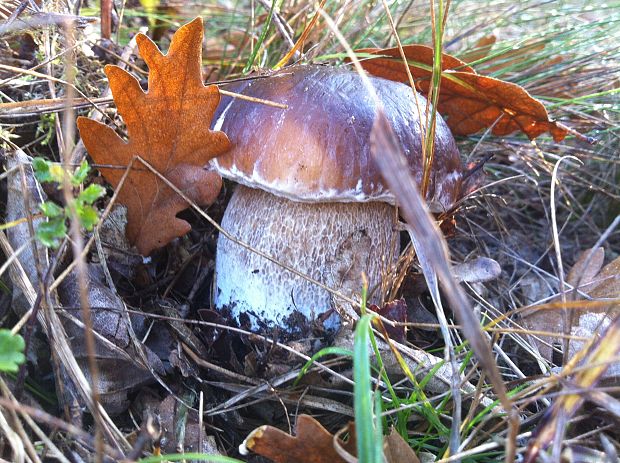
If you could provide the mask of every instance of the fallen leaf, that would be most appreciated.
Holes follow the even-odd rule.
[[[455,134],[462,135],[472,134],[492,126],[491,132],[495,135],[500,136],[507,135],[519,130],[526,134],[531,140],[548,131],[556,142],[563,140],[569,131],[551,120],[543,104],[532,96],[524,89],[516,84],[481,75],[448,71],[443,79],[439,98],[438,111],[447,117],[447,123]]]
[[[102,245],[106,263],[109,269],[121,275],[128,280],[137,283],[134,279],[143,260],[134,247],[129,242],[126,236],[127,214],[127,207],[118,204],[99,225],[99,234]]]
[[[153,380],[153,373],[164,374],[164,366],[151,350],[137,341],[132,342],[132,331],[141,339],[149,328],[144,318],[136,315],[131,317],[131,330],[129,326],[130,320],[123,313],[127,308],[116,292],[106,286],[102,266],[89,262],[86,267],[88,282],[86,296],[90,308],[92,327],[96,335],[96,359],[99,370],[99,380],[96,386],[100,401],[108,413],[115,415],[125,411],[129,403],[128,394]],[[23,151],[19,150],[7,156],[7,170],[12,173],[7,177],[6,222],[34,213],[46,199],[35,177],[30,160]],[[54,312],[60,315],[59,323],[70,344],[71,354],[81,369],[88,375],[90,357],[86,345],[85,332],[80,310],[70,310],[80,306],[82,294],[78,282],[76,272],[71,272],[58,286],[58,291],[53,293],[54,300],[60,303]],[[81,394],[75,382],[71,380],[67,364],[52,362],[61,406],[73,406],[73,398],[80,398]],[[36,261],[49,266],[47,251],[39,242],[33,242],[19,256],[20,264],[30,282],[38,282]],[[13,249],[18,249],[29,243],[30,235],[27,221],[8,230],[8,238]],[[12,308],[22,316],[32,305],[21,291],[14,289]],[[58,350],[58,341],[44,328],[52,347]],[[25,208],[23,180],[30,199],[29,206],[30,212]],[[11,277],[17,289],[20,278],[17,272],[12,272]],[[46,356],[38,359],[39,364],[49,363],[49,349]],[[23,165],[24,179],[17,167]],[[44,219],[36,218],[32,221],[37,225]]]
[[[92,330],[99,335],[96,340],[96,357],[99,373],[97,388],[100,400],[109,414],[117,415],[126,411],[130,403],[128,396],[132,391],[136,390],[153,381],[153,373],[164,374],[164,366],[156,354],[146,346],[131,338],[131,331],[128,326],[129,320],[123,313],[125,305],[117,294],[106,286],[102,268],[96,264],[87,264],[88,290],[86,294],[91,313]],[[83,371],[88,372],[89,355],[84,332],[84,326],[81,321],[81,313],[77,311],[63,315],[64,328],[71,341],[72,352]],[[58,288],[58,296],[64,307],[79,307],[81,294],[77,274],[73,271]],[[134,317],[131,321],[133,330],[137,336],[144,336],[149,326],[142,317]]]
[[[385,303],[382,307],[372,304],[369,309],[387,319],[395,322],[402,323],[403,325],[393,326],[386,323],[383,324],[385,330],[391,339],[403,344],[406,339],[406,327],[404,324],[409,320],[407,319],[408,309],[407,304],[403,298]]]
[[[420,463],[419,459],[411,447],[394,428],[392,428],[389,435],[385,436],[384,441],[384,450],[385,458],[387,463]]]
[[[568,133],[568,129],[551,120],[543,104],[532,96],[523,88],[516,84],[478,74],[464,62],[446,54],[442,54],[442,77],[437,109],[442,114],[453,133],[457,135],[469,135],[490,127],[494,135],[503,136],[521,130],[532,140],[545,132],[550,132],[556,142],[563,140]],[[358,53],[369,53],[378,57],[361,60],[361,64],[370,74],[408,84],[409,82],[405,66],[400,56],[398,48],[389,49],[360,49]],[[431,83],[432,60],[433,52],[432,48],[419,45],[411,45],[403,47],[417,90],[424,94],[428,94]]]
[[[137,79],[117,66],[109,65],[105,68],[116,105],[127,126],[129,141],[125,142],[113,129],[95,121],[82,117],[78,118],[78,125],[82,139],[89,153],[97,164],[116,167],[100,167],[101,174],[116,188],[129,164],[135,156],[140,156],[198,205],[205,206],[215,201],[221,187],[221,179],[217,173],[204,168],[208,161],[228,150],[231,143],[223,132],[210,130],[210,123],[220,98],[217,86],[204,86],[201,75],[201,62],[203,27],[202,19],[198,18],[178,29],[173,37],[168,54],[164,56],[147,36],[140,34],[136,38],[140,53],[149,68],[148,92],[143,92]],[[155,249],[188,232],[191,227],[187,222],[176,217],[177,213],[189,207],[188,203],[141,163],[136,160],[118,196],[118,201],[128,208],[127,238],[143,255],[147,255]]]
[[[245,454],[249,450],[277,463],[347,463],[334,448],[334,436],[325,429],[318,421],[307,415],[299,415],[297,419],[296,436],[294,437],[274,427],[266,425],[260,427],[251,432],[240,447],[240,453]],[[356,445],[354,440],[351,436],[347,442],[340,441],[341,447],[351,455],[356,455]],[[354,436],[353,431],[349,435]]]
[[[566,290],[566,300],[570,302],[584,299],[583,293],[591,299],[600,302],[606,299],[616,299],[608,304],[598,304],[594,307],[589,307],[585,310],[571,310],[569,319],[571,324],[567,331],[575,337],[586,337],[597,336],[620,312],[617,300],[620,296],[620,257],[603,267],[604,257],[603,247],[582,252],[569,272],[566,278],[566,283],[575,289]],[[523,325],[530,330],[561,333],[563,325],[562,310],[539,310],[534,308],[523,316]],[[561,339],[553,336],[531,336],[532,343],[538,350],[541,355],[548,360],[552,360],[552,349],[550,345],[561,344]],[[569,360],[587,344],[583,339],[571,339],[569,343]],[[612,374],[617,374],[617,370],[612,370]],[[555,298],[556,304],[561,299]]]
[[[575,291],[582,289],[592,283],[601,270],[604,262],[604,249],[600,247],[596,249],[587,250],[581,253],[577,260],[567,275],[566,282],[573,287]]]
[[[573,266],[570,270],[566,278],[566,283],[573,288],[567,295],[565,299],[571,301],[582,298],[579,295],[579,291],[588,292],[588,288],[592,289],[592,285],[597,277],[603,266],[605,256],[603,247],[598,247],[600,248],[587,250],[581,253]],[[569,312],[569,321],[572,326],[580,315],[579,313]],[[555,316],[562,316],[556,310],[550,313]]]
[[[406,68],[403,63],[400,52],[398,48],[381,49],[377,48],[365,48],[356,50],[356,54],[363,54],[378,55],[377,58],[371,57],[365,58],[361,61],[362,67],[372,74],[387,79],[409,84],[408,74]],[[423,45],[416,44],[402,46],[405,55],[409,63],[409,68],[414,80],[430,80],[432,71],[434,48]],[[444,53],[442,56],[442,71],[455,70],[476,74],[475,70],[464,61],[453,56]]]
[[[618,257],[603,268],[591,281],[591,287],[585,289],[591,297],[600,299],[607,298],[620,298],[620,257]],[[598,309],[606,312],[608,308]]]
[[[345,459],[334,447],[335,437],[324,428],[318,421],[307,415],[299,415],[297,421],[296,438],[274,427],[265,425],[258,428],[251,432],[240,447],[240,453],[246,455],[250,450],[277,463],[346,463],[351,460]],[[393,427],[390,434],[384,437],[383,448],[386,463],[419,463],[419,459],[406,441],[405,441]],[[346,452],[355,459],[356,447],[354,426],[351,422],[348,426],[349,439],[345,442],[338,439],[342,451]]]

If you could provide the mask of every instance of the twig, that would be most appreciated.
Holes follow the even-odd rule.
[[[95,425],[95,463],[101,463],[104,457],[103,444],[103,421],[99,411],[100,400],[99,395],[99,372],[96,360],[96,345],[93,333],[93,326],[91,310],[88,292],[88,280],[85,260],[80,256],[83,249],[83,239],[80,227],[79,217],[75,205],[75,201],[72,193],[73,189],[68,176],[63,176],[63,190],[65,203],[70,212],[70,231],[73,254],[77,256],[77,274],[82,320],[85,326],[84,332],[84,338],[90,375],[93,386],[91,389],[92,401],[94,405],[93,414]],[[71,53],[65,62],[65,70],[68,86],[65,96],[66,102],[63,125],[64,144],[60,153],[65,171],[71,171],[68,165],[71,161],[71,154],[73,147],[75,132],[75,116],[72,106],[72,101],[75,95],[73,90],[75,77],[74,64],[74,57]],[[64,24],[65,43],[70,47],[74,43],[75,23],[71,21]]]
[[[288,105],[267,100],[259,98],[253,97],[248,96],[241,94],[219,89],[219,92],[223,95],[230,96],[239,99],[261,104],[282,109],[287,109]]]
[[[61,26],[65,25],[68,22],[74,22],[74,21],[83,25],[96,21],[96,19],[88,17],[57,13],[39,13],[31,16],[25,19],[18,19],[12,24],[6,25],[0,25],[0,35],[16,31],[35,28],[41,28],[52,25]]]
[[[5,24],[5,26],[10,26],[28,6],[30,2],[30,0],[22,0],[18,6],[7,20]]]
[[[31,213],[30,194],[31,190],[28,186],[24,165],[18,161],[18,165],[23,195],[24,206],[27,216],[28,231],[30,236],[29,242],[31,246],[31,252],[35,265],[36,275],[38,282],[38,290],[36,300],[32,307],[28,324],[24,335],[25,345],[25,353],[29,350],[31,336],[34,329],[35,322],[42,298],[45,293],[46,287],[46,281],[51,278],[53,265],[48,266],[45,277],[43,275],[42,263],[40,261],[39,249],[36,244],[33,218]],[[22,395],[26,371],[26,364],[21,364],[15,384],[15,395],[18,401]]]
[[[10,412],[12,416],[13,425],[16,429],[22,440],[25,445],[26,450],[30,457],[33,462],[38,463],[42,463],[30,439],[26,434],[22,424],[17,415],[18,415],[17,411],[11,408]],[[16,402],[4,380],[0,376],[0,387],[4,396],[13,401]]]
[[[98,107],[91,98],[86,95],[73,84],[66,81],[62,79],[55,78],[50,75],[44,74],[38,72],[25,69],[18,68],[8,65],[0,64],[0,69],[21,73],[44,79],[50,82],[60,83],[69,87],[82,96],[86,100],[105,117],[105,114]]]
[[[26,460],[26,455],[23,442],[20,437],[10,426],[1,410],[0,411],[0,430],[6,437],[13,451],[13,461],[16,463],[22,463]],[[3,398],[0,398],[0,405],[2,404]]]

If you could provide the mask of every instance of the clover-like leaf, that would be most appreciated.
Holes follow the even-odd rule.
[[[36,231],[36,237],[44,246],[52,248],[58,248],[62,240],[65,236],[67,231],[64,214],[63,216],[52,218],[45,222],[39,224]]]
[[[20,364],[24,363],[25,359],[24,351],[25,345],[24,339],[18,334],[12,334],[10,330],[6,329],[0,329],[0,371],[5,372],[17,372]]]
[[[44,216],[48,218],[54,218],[64,216],[64,209],[60,207],[54,203],[49,201],[40,204],[39,206]]]
[[[93,204],[96,200],[100,198],[105,194],[105,190],[102,186],[95,184],[91,184],[78,195],[78,200],[87,204]]]

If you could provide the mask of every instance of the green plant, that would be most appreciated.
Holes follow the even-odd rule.
[[[381,414],[383,408],[381,396],[378,390],[373,394],[371,379],[371,366],[369,346],[369,341],[373,348],[377,348],[375,342],[371,327],[372,321],[377,315],[366,310],[367,294],[367,283],[365,282],[362,289],[361,316],[357,323],[354,336],[353,368],[354,390],[354,406],[358,460],[364,463],[379,463],[383,461],[383,435]]]
[[[25,343],[21,335],[11,333],[11,331],[7,329],[0,329],[0,372],[17,372],[20,365],[25,362],[25,357],[24,353]]]
[[[356,428],[356,437],[358,457],[360,462],[369,463],[379,463],[383,461],[383,437],[381,416],[382,406],[379,391],[374,395],[372,391],[369,344],[370,329],[372,320],[376,315],[366,312],[357,323],[354,340],[353,376],[355,382],[354,391],[354,408]]]
[[[105,194],[105,190],[101,185],[92,184],[83,189],[83,184],[90,170],[88,163],[85,159],[75,171],[70,172],[61,165],[38,157],[33,159],[33,167],[36,179],[42,183],[57,183],[61,189],[66,183],[80,192],[72,199],[70,203],[62,207],[50,201],[46,201],[40,204],[41,213],[48,219],[39,225],[36,232],[37,239],[46,247],[57,248],[67,232],[66,222],[74,213],[81,226],[88,231],[92,230],[99,218],[97,210],[93,207],[93,203]]]

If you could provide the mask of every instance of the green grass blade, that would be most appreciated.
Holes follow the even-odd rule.
[[[327,347],[322,349],[313,355],[306,363],[302,368],[298,376],[293,384],[293,387],[297,386],[298,383],[301,379],[307,372],[309,368],[313,365],[316,360],[327,355],[337,355],[353,357],[353,353],[350,350],[334,346],[335,347]]]
[[[263,29],[259,38],[252,51],[252,53],[245,66],[243,70],[244,74],[248,72],[253,66],[256,59],[257,54],[265,40],[269,31],[273,17],[274,13],[277,7],[279,9],[283,1],[284,0],[272,0],[271,8],[270,8],[266,23],[264,24]]]
[[[382,448],[377,449],[376,443],[381,430],[376,428],[374,419],[371,381],[370,354],[368,344],[368,339],[371,322],[375,315],[370,313],[361,317],[357,324],[354,339],[353,376],[355,384],[354,389],[354,406],[358,459],[360,463],[382,463]]]

